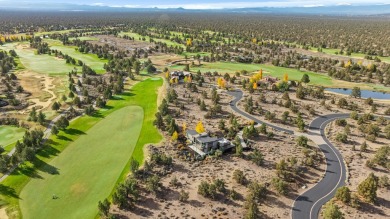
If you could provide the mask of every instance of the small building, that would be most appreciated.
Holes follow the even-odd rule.
[[[199,134],[194,130],[187,130],[186,133],[187,140],[189,141],[189,147],[193,150],[198,154],[203,157],[218,150],[220,150],[223,152],[235,146],[231,143],[231,142],[224,138],[212,137],[207,133],[203,133]]]
[[[276,77],[267,76],[257,82],[258,85],[260,86],[265,84],[268,87],[272,87],[278,83],[279,81],[280,80]]]
[[[188,76],[192,76],[193,75],[189,72],[183,71],[174,71],[170,72],[170,77],[173,78],[177,78],[180,83],[183,79],[184,81],[184,78]]]

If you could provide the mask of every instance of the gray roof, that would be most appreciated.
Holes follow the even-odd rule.
[[[187,134],[192,135],[192,136],[199,135],[195,130],[187,130],[187,132],[186,130]]]
[[[204,137],[198,137],[197,140],[202,143],[206,143],[215,142],[219,140],[219,138],[206,136]]]

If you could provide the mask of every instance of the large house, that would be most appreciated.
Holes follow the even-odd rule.
[[[172,79],[177,78],[178,80],[178,82],[182,82],[183,81],[185,77],[189,76],[193,76],[192,75],[190,72],[182,71],[173,71],[171,72],[170,73],[170,78]]]
[[[210,137],[208,133],[203,133],[199,134],[194,130],[187,130],[186,133],[187,140],[189,141],[189,147],[202,157],[206,156],[208,154],[215,152],[216,150],[220,150],[223,152],[228,149],[229,149],[235,146],[231,143],[231,142],[224,138]]]

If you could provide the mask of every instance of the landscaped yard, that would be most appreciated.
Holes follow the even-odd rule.
[[[0,126],[0,146],[4,147],[6,151],[10,151],[12,149],[11,145],[12,147],[16,141],[22,139],[23,136],[25,132],[25,129],[12,126]]]
[[[116,182],[123,179],[129,170],[129,160],[131,155],[139,161],[143,161],[143,146],[148,143],[159,143],[162,138],[158,131],[153,125],[154,115],[157,110],[157,90],[162,85],[162,81],[159,77],[158,80],[150,79],[137,83],[131,90],[110,100],[106,108],[98,111],[94,117],[85,116],[73,121],[65,132],[60,132],[58,137],[52,136],[44,149],[40,151],[37,158],[31,163],[21,166],[3,182],[0,188],[0,199],[8,203],[8,211],[17,217],[22,212],[24,218],[95,218],[98,210],[97,203],[110,195]],[[46,210],[38,212],[37,205],[44,205]],[[53,193],[60,199],[52,200]]]

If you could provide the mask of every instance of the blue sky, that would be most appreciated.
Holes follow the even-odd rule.
[[[47,0],[26,0],[22,2],[36,3],[37,2],[48,2],[52,3],[59,2],[100,6],[121,7],[135,8],[140,7],[174,8],[181,7],[189,9],[208,9],[231,8],[260,7],[310,7],[323,6],[346,5],[365,5],[384,4],[389,3],[389,0],[278,0],[274,1],[270,0],[163,0],[112,0],[55,0],[51,1]],[[12,0],[0,0],[1,1],[5,1],[9,2]]]

